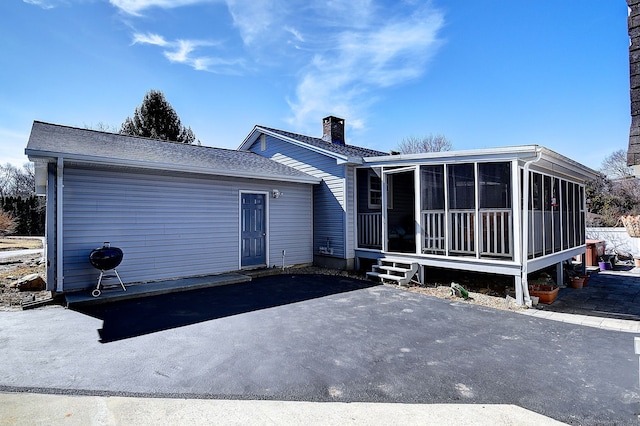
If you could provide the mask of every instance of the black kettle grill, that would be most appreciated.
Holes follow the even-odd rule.
[[[102,280],[106,271],[113,270],[124,291],[126,291],[126,288],[121,279],[116,269],[115,269],[121,262],[123,258],[123,253],[121,249],[116,247],[111,247],[110,242],[104,242],[102,247],[92,250],[89,255],[89,260],[92,266],[100,270],[100,276],[99,276],[96,288],[92,292],[92,296],[96,297],[100,296],[102,288]]]

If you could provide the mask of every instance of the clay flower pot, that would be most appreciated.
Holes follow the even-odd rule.
[[[588,286],[589,276],[590,275],[580,275],[581,279],[582,277],[584,281],[583,282],[583,287],[587,287]]]
[[[571,287],[576,289],[580,289],[583,287],[584,283],[584,278],[582,277],[575,277],[571,279]]]
[[[553,303],[556,299],[560,288],[549,285],[529,285],[529,292],[530,296],[534,296],[539,298],[539,303],[545,304],[549,304]]]

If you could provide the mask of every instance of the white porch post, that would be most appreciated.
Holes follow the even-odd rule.
[[[517,304],[521,305],[532,306],[532,302],[529,295],[528,288],[528,258],[529,228],[529,209],[528,205],[529,199],[529,170],[531,164],[540,160],[541,156],[541,151],[538,149],[536,158],[525,163],[523,170],[523,187],[522,224],[521,228],[522,236],[521,263],[521,294],[519,298],[517,296]],[[518,296],[517,288],[516,290],[516,295]]]
[[[511,232],[513,236],[513,260],[520,263],[520,270],[522,270],[522,226],[518,226],[521,224],[522,212],[522,199],[523,195],[520,189],[520,170],[518,166],[518,161],[514,160],[512,163],[512,182],[511,186],[512,190],[512,205],[513,223]],[[521,304],[523,300],[522,289],[522,279],[521,274],[515,276],[516,303]]]
[[[481,246],[480,239],[480,223],[479,204],[480,200],[479,193],[480,190],[479,185],[479,175],[478,177],[479,169],[478,162],[474,162],[474,202],[475,206],[474,219],[474,243],[475,255],[476,259],[480,259]]]
[[[424,237],[422,230],[421,203],[421,179],[420,166],[417,166],[414,172],[414,201],[415,233],[415,253],[419,255],[422,253],[422,248]]]
[[[386,174],[384,172],[384,167],[380,167],[381,191],[381,228],[381,237],[382,239],[381,244],[381,248],[383,252],[388,251],[387,222],[387,215],[388,193]]]

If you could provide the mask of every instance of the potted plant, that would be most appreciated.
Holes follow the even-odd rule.
[[[556,299],[559,291],[559,287],[555,284],[550,276],[545,274],[538,279],[529,281],[528,287],[530,296],[534,296],[539,298],[538,302],[544,304],[549,304],[553,303]]]
[[[568,271],[568,276],[571,287],[578,289],[588,286],[589,274],[583,274],[581,270],[579,272],[572,268]]]
[[[571,278],[571,287],[575,289],[580,289],[584,286],[584,282],[585,280],[583,276],[575,276]]]
[[[602,272],[604,270],[608,270],[612,269],[612,266],[607,255],[603,256],[598,257],[598,264],[599,268]]]

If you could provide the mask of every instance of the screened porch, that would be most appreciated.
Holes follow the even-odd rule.
[[[387,253],[410,254],[427,258],[466,258],[484,261],[520,262],[523,236],[519,230],[526,224],[527,233],[528,259],[535,259],[584,245],[585,209],[584,185],[541,169],[528,171],[526,180],[521,162],[516,159],[508,161],[473,161],[438,164],[434,161],[423,161],[410,165],[393,165],[357,169],[356,174],[357,224],[357,249]]]

